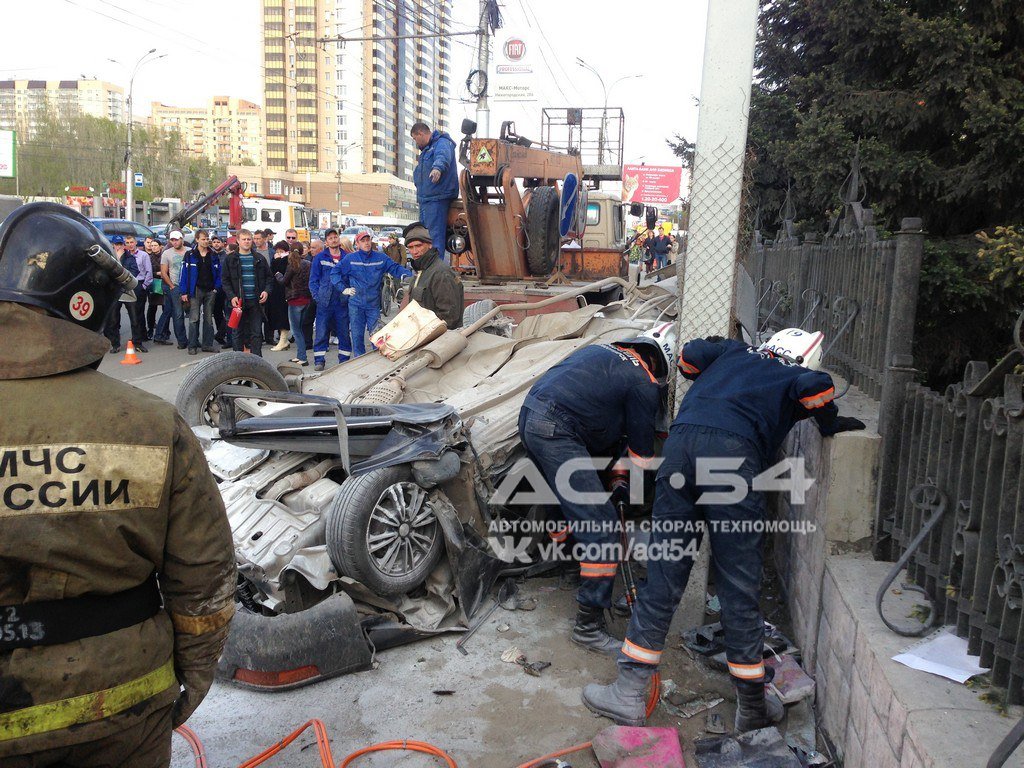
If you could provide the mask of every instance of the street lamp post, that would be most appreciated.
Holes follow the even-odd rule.
[[[343,228],[342,183],[342,172],[344,161],[348,150],[362,145],[361,142],[354,142],[346,145],[338,144],[337,148],[338,150],[337,187],[338,209],[338,226]]]
[[[604,97],[601,123],[599,134],[599,146],[598,150],[599,158],[599,164],[604,165],[604,155],[607,111],[609,94],[616,84],[628,79],[642,77],[638,74],[632,74],[623,76],[612,82],[610,86],[606,87],[603,79],[597,69],[580,58],[578,56],[576,60],[579,66],[593,73],[598,79],[601,85]]]
[[[153,48],[148,51],[139,58],[131,72],[127,102],[128,113],[127,126],[127,141],[125,157],[125,183],[126,205],[125,217],[130,220],[134,220],[134,210],[133,175],[131,164],[133,122],[133,101],[132,97],[134,80],[137,73],[142,64],[164,58],[168,54],[162,54],[152,59],[147,58],[155,53],[157,49]],[[112,62],[124,66],[121,62],[113,59],[107,59]]]

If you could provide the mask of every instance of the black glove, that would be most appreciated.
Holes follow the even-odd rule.
[[[827,425],[819,424],[819,430],[822,436],[828,437],[843,432],[861,430],[866,428],[865,423],[858,419],[853,417],[848,417],[838,416]]]

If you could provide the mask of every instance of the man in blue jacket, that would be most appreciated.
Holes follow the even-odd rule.
[[[736,732],[758,729],[779,721],[783,715],[782,703],[765,695],[766,676],[763,655],[764,622],[760,609],[764,501],[762,493],[752,489],[754,478],[768,468],[787,433],[797,421],[813,416],[823,437],[866,426],[855,418],[839,416],[831,377],[819,369],[824,334],[786,328],[759,348],[716,336],[687,342],[677,363],[682,375],[694,382],[682,402],[664,447],[664,459],[657,476],[646,584],[640,591],[618,659],[619,677],[610,686],[587,685],[582,694],[586,707],[623,725],[642,726],[645,721],[645,693],[653,673],[657,670],[673,614],[685,589],[702,534],[701,524],[708,529],[714,578],[721,604],[728,668],[737,692]]]
[[[574,553],[580,561],[580,586],[577,592],[577,613],[570,640],[579,646],[614,657],[622,643],[608,634],[603,612],[610,608],[618,560],[611,551],[620,541],[619,516],[608,498],[601,478],[594,466],[578,467],[565,479],[565,462],[572,460],[585,464],[596,458],[625,456],[639,467],[646,467],[655,457],[656,425],[666,391],[665,382],[674,350],[675,335],[672,323],[666,323],[631,340],[583,347],[546,372],[530,390],[519,416],[519,433],[525,449],[557,497],[568,526],[551,537],[560,544],[572,535]],[[611,475],[628,474],[628,460],[618,461]],[[596,503],[582,503],[582,494],[606,499]]]
[[[222,286],[220,258],[211,246],[209,235],[205,230],[199,230],[195,237],[195,246],[184,256],[179,287],[182,303],[187,309],[189,322],[188,343],[188,354],[195,355],[200,347],[200,322],[202,313],[202,351],[207,352],[217,352],[214,343],[215,328],[214,309],[218,290]]]
[[[352,355],[357,356],[365,354],[365,335],[373,332],[379,319],[381,310],[381,291],[385,272],[400,278],[412,277],[412,272],[394,261],[385,254],[374,249],[371,230],[364,228],[357,232],[355,240],[356,250],[345,256],[331,271],[330,280],[336,290],[349,298],[348,313],[352,344]]]
[[[414,179],[420,211],[420,220],[426,225],[434,244],[442,258],[445,253],[448,212],[452,201],[459,197],[458,173],[455,151],[456,144],[447,132],[432,130],[424,122],[416,122],[411,129],[411,135],[420,151],[417,165],[414,171]]]
[[[315,319],[314,352],[314,370],[323,372],[332,329],[338,340],[338,354],[339,364],[351,358],[351,346],[349,330],[349,299],[340,288],[335,288],[330,277],[331,272],[341,261],[346,254],[340,247],[340,240],[337,230],[329,229],[325,236],[327,248],[313,258],[310,274],[309,289],[317,307]]]

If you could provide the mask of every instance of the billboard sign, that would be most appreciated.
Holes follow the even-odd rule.
[[[16,155],[16,132],[12,130],[0,130],[0,178],[15,178],[17,174]]]
[[[522,35],[510,35],[504,40],[496,56],[495,71],[491,91],[494,102],[529,102],[537,100],[534,82],[533,58],[536,54],[530,41]]]
[[[626,203],[637,202],[656,205],[664,205],[675,201],[679,198],[682,179],[682,166],[675,166],[624,165],[623,169],[622,182],[622,202]]]

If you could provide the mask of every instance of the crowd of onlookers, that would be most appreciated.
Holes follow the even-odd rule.
[[[301,242],[297,230],[288,229],[283,240],[274,243],[272,231],[240,229],[227,239],[200,229],[188,248],[180,231],[170,231],[166,247],[153,237],[140,244],[134,237],[111,236],[110,241],[120,262],[137,278],[136,301],[119,305],[108,319],[105,333],[111,344],[111,354],[121,352],[121,306],[127,309],[135,351],[148,353],[147,342],[170,346],[172,332],[178,348],[192,354],[230,349],[261,355],[264,343],[276,351],[288,350],[293,342],[297,351],[291,362],[308,366],[308,349],[313,348],[315,370],[324,370],[329,345],[337,344],[339,362],[366,352],[366,337],[381,325],[381,299],[386,277],[399,281],[416,277],[411,293],[421,305],[436,312],[452,329],[462,323],[462,284],[433,247],[428,229],[418,222],[406,228],[404,246],[394,234],[383,249],[377,249],[370,229],[360,229],[352,240],[340,236],[336,229],[327,230],[324,241]]]

